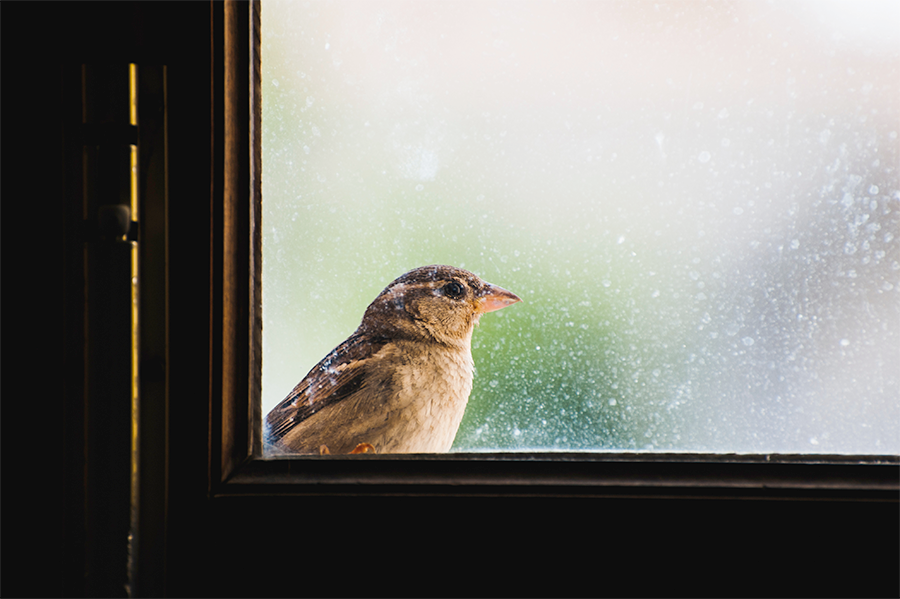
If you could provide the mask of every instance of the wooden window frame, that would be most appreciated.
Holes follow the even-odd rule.
[[[213,124],[213,180],[222,184],[213,193],[212,243],[210,431],[210,496],[275,495],[474,495],[751,498],[756,499],[815,499],[897,501],[900,490],[900,457],[888,455],[747,455],[740,454],[547,452],[404,455],[298,456],[265,459],[262,454],[260,385],[261,377],[261,157],[260,2],[225,2],[219,70],[213,69],[213,113],[223,115]]]

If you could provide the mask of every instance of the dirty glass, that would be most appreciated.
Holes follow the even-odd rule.
[[[267,1],[262,4],[263,189],[263,414],[282,399],[313,365],[355,329],[367,304],[394,278],[416,266],[439,263],[461,266],[519,295],[525,302],[483,317],[474,337],[475,385],[452,451],[652,451],[900,454],[900,3],[893,1],[662,2],[418,1]]]

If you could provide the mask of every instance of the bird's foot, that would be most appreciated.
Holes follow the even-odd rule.
[[[372,453],[377,453],[373,445],[366,443],[359,443],[349,454]],[[327,445],[322,444],[319,449],[319,455],[330,455],[330,451],[327,446]]]
[[[368,443],[360,443],[350,452],[351,454],[368,453],[376,453],[374,446]]]

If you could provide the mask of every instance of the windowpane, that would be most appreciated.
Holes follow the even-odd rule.
[[[719,452],[900,453],[900,139],[900,4],[893,2],[422,2],[269,0],[262,5],[263,121],[263,414],[280,401],[314,364],[355,329],[367,304],[394,278],[416,266],[441,263],[464,267],[518,294],[526,303],[485,316],[474,335],[475,385],[453,450],[647,450]]]

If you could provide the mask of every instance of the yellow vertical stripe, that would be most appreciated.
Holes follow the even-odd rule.
[[[129,63],[129,124],[134,125],[138,125],[138,112],[137,89],[137,65],[133,63]]]
[[[139,269],[139,248],[137,242],[131,241],[131,311],[131,398],[132,402],[131,421],[131,470],[132,518],[136,518],[136,509],[139,491],[139,423],[140,397],[139,372],[140,350]],[[139,221],[139,196],[138,191],[139,157],[137,145],[130,145],[130,208],[132,221]],[[129,66],[129,125],[138,126],[138,70],[136,64],[132,63]],[[132,528],[136,526],[137,522],[132,522]],[[129,554],[134,550],[130,546]]]

